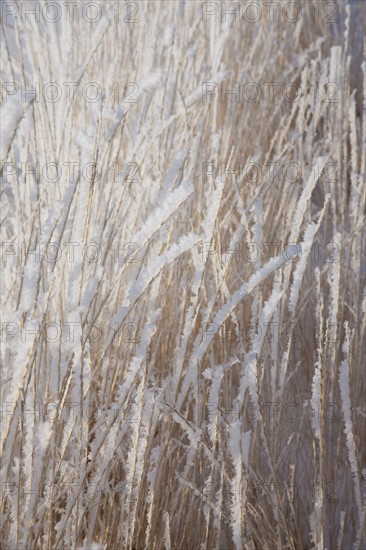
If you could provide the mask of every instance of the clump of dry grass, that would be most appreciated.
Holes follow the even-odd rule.
[[[339,25],[314,18],[310,7],[328,13],[325,3],[299,2],[303,14],[295,24],[283,18],[221,22],[220,12],[203,20],[201,2],[139,2],[137,23],[113,22],[113,10],[91,25],[76,12],[75,22],[37,23],[30,17],[3,22],[3,82],[19,84],[19,92],[3,98],[2,229],[4,279],[2,283],[2,538],[9,549],[58,548],[158,549],[162,548],[335,549],[365,548],[365,413],[364,409],[366,340],[365,225],[366,107],[364,45],[353,41],[365,20],[361,3],[339,5]],[[58,101],[21,100],[21,82],[28,88],[57,81],[63,92]],[[263,95],[256,103],[244,96],[244,84],[260,83]],[[104,93],[99,101],[86,100],[81,91],[94,81]],[[75,97],[71,103],[65,82],[75,82]],[[224,94],[239,83],[240,97]]]

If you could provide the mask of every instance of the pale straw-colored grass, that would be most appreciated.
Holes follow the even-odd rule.
[[[2,497],[1,536],[5,548],[34,549],[104,548],[110,550],[139,549],[365,549],[365,379],[366,335],[365,228],[366,108],[364,43],[365,15],[363,2],[353,3],[351,17],[346,2],[339,2],[339,25],[324,22],[325,3],[299,2],[303,15],[295,25],[282,18],[221,23],[220,14],[202,19],[203,2],[138,1],[138,22],[131,24],[102,19],[91,25],[76,11],[75,22],[35,23],[32,17],[3,22],[2,81],[33,84],[59,83],[64,93],[58,102],[22,100],[20,92],[5,98],[1,110],[3,136],[2,163],[2,270]],[[220,81],[232,90],[236,83],[261,82],[263,97],[257,102],[219,95]],[[85,100],[80,90],[92,81],[101,85],[105,97],[95,103]],[[114,103],[115,83],[138,101]],[[296,82],[300,95],[292,99],[281,92],[289,82]],[[41,171],[48,162],[61,167],[61,174],[54,178]],[[66,82],[78,82],[73,103],[68,100]],[[216,82],[215,93],[202,97],[206,82]],[[95,161],[102,172],[83,173],[82,168]],[[297,177],[286,175],[290,163],[296,163]],[[310,9],[317,6],[323,16],[316,22]],[[65,163],[76,163],[74,179]],[[276,83],[272,102],[268,96],[271,82]],[[32,171],[39,162],[40,178]]]

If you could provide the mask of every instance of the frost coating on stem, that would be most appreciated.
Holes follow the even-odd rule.
[[[348,322],[346,320],[344,327],[346,333],[342,349],[345,357],[339,368],[339,385],[341,396],[342,407],[344,426],[344,432],[346,435],[346,443],[348,452],[348,456],[353,478],[355,497],[357,507],[359,527],[357,538],[355,542],[355,548],[359,548],[360,538],[362,534],[363,513],[362,497],[361,493],[360,480],[356,455],[356,448],[351,410],[350,384],[349,375],[350,367],[348,359],[350,352],[350,330]]]

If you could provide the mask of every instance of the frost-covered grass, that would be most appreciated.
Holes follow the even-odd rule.
[[[35,23],[33,17],[2,22],[2,81],[19,84],[19,92],[3,97],[2,122],[2,403],[1,537],[5,548],[34,549],[104,548],[109,550],[136,549],[365,549],[365,490],[366,216],[366,66],[362,36],[366,26],[363,2],[354,2],[351,21],[346,2],[340,3],[340,25],[314,19],[307,0],[297,24],[283,19],[221,23],[219,15],[202,18],[202,2],[139,1],[137,23],[114,22],[111,9],[95,25],[84,21],[76,9],[74,22]],[[58,101],[33,100],[30,92],[21,100],[21,82],[28,88],[57,82],[63,92]],[[220,81],[229,89],[252,82],[260,83],[263,94],[259,101],[220,95]],[[81,93],[91,81],[100,85],[104,98],[92,103]],[[69,82],[75,82],[75,100],[69,101]]]

